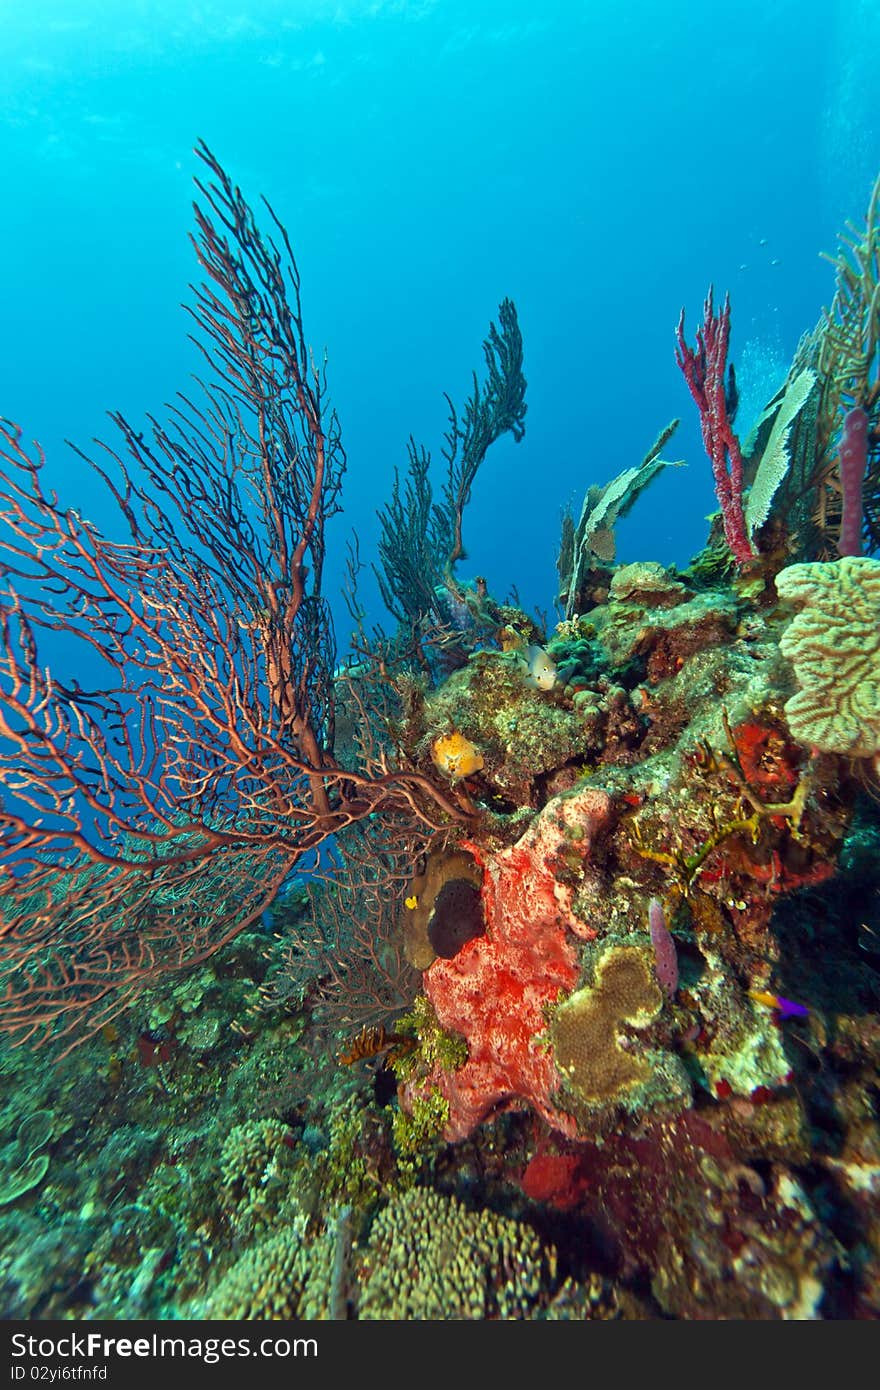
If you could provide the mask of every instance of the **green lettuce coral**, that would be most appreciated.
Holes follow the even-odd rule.
[[[52,1135],[54,1116],[50,1110],[37,1110],[21,1121],[15,1139],[0,1151],[0,1206],[9,1204],[41,1183],[48,1169],[50,1160],[49,1155],[43,1152]]]

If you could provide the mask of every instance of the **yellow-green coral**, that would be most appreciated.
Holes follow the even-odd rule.
[[[730,578],[735,566],[735,562],[727,545],[719,536],[713,535],[702,550],[692,559],[682,574],[683,579],[701,589],[718,587],[725,584]],[[719,519],[721,514],[715,514]]]
[[[401,1082],[424,1081],[438,1066],[445,1071],[456,1071],[467,1062],[467,1042],[459,1035],[443,1031],[428,997],[420,994],[414,1002],[411,1011],[398,1022],[398,1031],[416,1039],[416,1048],[391,1057],[391,1065]],[[413,1098],[409,1113],[397,1109],[392,1122],[393,1138],[398,1154],[405,1159],[413,1156],[441,1134],[449,1118],[449,1104],[437,1088],[431,1088],[426,1095]]]
[[[306,1188],[318,1196],[323,1210],[336,1203],[348,1203],[359,1208],[370,1203],[379,1189],[379,1178],[368,1159],[369,1139],[365,1132],[367,1115],[355,1094],[336,1106],[331,1115],[328,1147],[309,1159],[305,1170],[298,1173],[297,1189]]]
[[[258,1223],[266,1219],[274,1210],[283,1191],[288,1186],[292,1155],[289,1145],[292,1135],[287,1126],[276,1120],[264,1118],[232,1127],[224,1142],[220,1158],[221,1193],[224,1207],[234,1222],[244,1220]]]
[[[392,1130],[395,1147],[399,1155],[406,1159],[416,1154],[432,1141],[441,1135],[449,1119],[449,1104],[438,1088],[432,1088],[426,1096],[414,1096],[409,1113],[399,1108],[393,1113]]]
[[[827,752],[867,758],[880,752],[880,561],[865,557],[848,556],[834,562],[792,565],[776,576],[776,589],[782,599],[802,605],[802,609],[785,630],[780,645],[783,654],[792,662],[800,691],[785,703],[785,715],[793,736],[803,743]]]
[[[416,1038],[417,1048],[391,1056],[390,1060],[395,1073],[402,1082],[426,1076],[437,1066],[447,1071],[455,1071],[464,1065],[468,1056],[466,1039],[457,1034],[446,1032],[440,1025],[430,1001],[424,994],[415,999],[410,1012],[399,1020],[396,1026],[398,1033]]]
[[[329,1313],[336,1237],[332,1227],[308,1244],[304,1239],[302,1222],[295,1221],[251,1248],[229,1268],[210,1292],[191,1309],[191,1315],[200,1319],[242,1321],[327,1319]]]
[[[455,1199],[427,1189],[413,1189],[394,1197],[375,1219],[367,1245],[358,1262],[360,1318],[368,1320],[446,1320],[521,1319],[527,1317],[541,1294],[545,1272],[555,1269],[555,1251],[544,1247],[531,1227],[486,1211],[472,1212]]]

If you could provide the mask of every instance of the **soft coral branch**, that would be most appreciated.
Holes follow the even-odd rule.
[[[144,432],[114,414],[124,445],[120,454],[105,445],[95,469],[106,485],[125,540],[110,539],[47,488],[43,451],[28,447],[19,428],[0,418],[0,1030],[18,1040],[73,1037],[96,1029],[163,971],[200,962],[258,918],[296,867],[327,839],[367,816],[411,818],[431,830],[466,814],[417,770],[383,760],[342,768],[334,754],[335,652],[329,607],[321,591],[325,521],[337,512],[345,459],[336,418],[326,405],[323,367],[315,367],[303,333],[297,268],[278,220],[274,241],[261,233],[245,201],[204,146],[197,151],[213,179],[201,185],[195,246],[207,282],[195,290],[194,320],[209,373],[194,401],[181,395],[164,423],[152,418]],[[55,654],[63,642],[76,674],[65,679],[47,665],[45,646]]]
[[[699,410],[704,444],[711,461],[716,493],[721,509],[724,535],[738,566],[743,569],[755,556],[746,528],[743,507],[743,462],[739,442],[732,426],[725,393],[725,376],[730,330],[730,304],[728,295],[719,314],[714,312],[713,289],[711,285],[705,301],[703,323],[697,334],[696,349],[689,348],[684,339],[684,309],[682,309],[676,332],[677,344],[676,359]]]

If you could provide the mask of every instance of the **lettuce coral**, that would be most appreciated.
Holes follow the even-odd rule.
[[[791,734],[798,740],[819,750],[857,757],[871,757],[880,752],[880,560],[849,555],[837,561],[792,565],[776,576],[777,592],[783,599],[803,606],[782,635],[780,650],[792,663],[800,689],[784,706]]]

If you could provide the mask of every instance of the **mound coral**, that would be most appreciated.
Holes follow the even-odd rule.
[[[589,1103],[606,1103],[647,1078],[649,1070],[645,1061],[620,1047],[619,1034],[623,1022],[636,1026],[652,1021],[662,1007],[662,995],[642,952],[633,947],[623,947],[605,954],[599,963],[595,985],[575,992],[557,1011],[553,1021],[552,1033],[557,1063],[572,1090]]]
[[[673,1057],[657,1058],[633,1051],[628,1045],[627,1032],[644,1027],[655,1019],[664,1004],[649,950],[632,945],[621,945],[608,948],[599,959],[593,984],[577,991],[556,1010],[551,1028],[555,1061],[565,1080],[564,1091],[572,1109],[580,1113],[607,1112],[615,1107],[632,1108],[644,1097],[648,1085],[659,1094],[654,1099],[679,1105],[690,1102],[690,1089],[684,1070]]]

